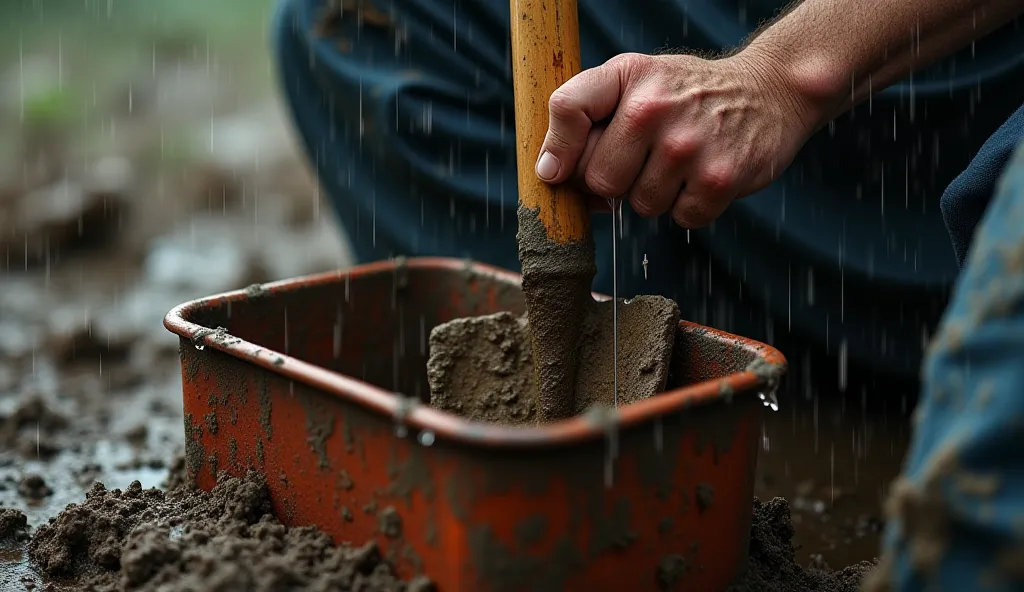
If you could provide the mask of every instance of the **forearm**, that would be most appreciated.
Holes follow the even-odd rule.
[[[1024,11],[1024,0],[803,0],[750,40],[742,51],[785,80],[805,104],[812,127],[819,127],[849,109],[868,96],[898,81],[912,72],[954,52],[1011,20]]]

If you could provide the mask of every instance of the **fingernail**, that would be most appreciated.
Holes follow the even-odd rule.
[[[538,160],[536,166],[536,173],[542,180],[549,181],[555,178],[559,171],[560,165],[558,159],[549,152],[545,150]]]

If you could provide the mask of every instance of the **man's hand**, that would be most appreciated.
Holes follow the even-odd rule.
[[[787,167],[817,125],[807,108],[767,61],[740,54],[719,60],[705,60],[693,56],[626,54],[616,56],[601,66],[579,73],[553,93],[549,101],[549,128],[536,165],[536,174],[547,183],[576,182],[584,191],[604,198],[627,197],[637,214],[650,218],[671,211],[674,220],[686,229],[707,225],[718,217],[734,199],[746,196],[766,186]]]

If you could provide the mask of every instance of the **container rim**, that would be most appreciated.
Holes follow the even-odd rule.
[[[606,437],[611,425],[622,430],[671,413],[722,400],[725,393],[746,394],[768,386],[774,377],[749,370],[667,391],[657,396],[616,409],[610,414],[586,414],[536,427],[505,426],[465,419],[418,402],[410,406],[401,396],[371,384],[238,338],[215,339],[212,330],[187,319],[194,313],[205,308],[248,300],[254,297],[250,288],[227,292],[189,301],[175,307],[164,316],[163,326],[172,333],[285,377],[386,416],[402,415],[404,426],[431,432],[439,439],[481,447],[507,449],[564,446]],[[331,283],[343,278],[377,274],[393,270],[397,260],[385,260],[332,271],[280,280],[259,285],[264,291],[279,294]],[[438,257],[404,258],[406,269],[470,271],[519,285],[521,281],[519,274],[489,265],[462,259]],[[699,329],[750,352],[778,371],[777,378],[785,371],[787,362],[782,353],[772,346],[681,319],[679,326],[685,330]],[[610,297],[595,293],[595,298],[606,301]]]

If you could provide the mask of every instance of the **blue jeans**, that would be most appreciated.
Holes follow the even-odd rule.
[[[619,254],[619,295],[660,294],[678,300],[685,318],[786,347],[791,357],[799,360],[801,351],[848,352],[851,361],[915,376],[920,363],[922,336],[935,327],[958,269],[936,201],[943,188],[969,160],[970,152],[1024,99],[1024,85],[1017,84],[1024,39],[1011,31],[958,60],[954,76],[946,62],[884,93],[813,140],[783,178],[757,195],[737,203],[711,228],[689,233],[664,220],[644,220],[626,212]],[[283,0],[274,25],[274,44],[282,86],[300,137],[361,262],[402,254],[468,257],[517,271],[515,207],[517,195],[512,92],[508,36],[508,2],[498,0],[353,0],[363,13],[348,10],[334,30],[324,34],[318,23],[325,0]],[[715,52],[735,44],[788,0],[748,0],[740,11],[727,0],[649,0],[640,4],[607,0],[584,0],[579,6],[582,64],[590,68],[621,52],[677,47]],[[611,227],[607,215],[594,219],[598,262],[597,291],[611,292]],[[962,120],[978,87],[985,90],[985,107],[971,116],[972,133],[964,137]],[[640,262],[649,259],[646,277]]]
[[[924,389],[915,414],[915,432],[903,474],[894,485],[888,505],[889,516],[883,562],[875,583],[885,582],[889,587],[869,586],[871,590],[917,591],[922,590],[1024,590],[1024,144],[1020,144],[1002,175],[998,189],[977,229],[968,259],[923,368]]]

